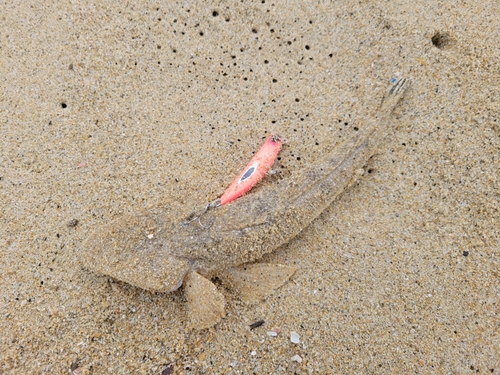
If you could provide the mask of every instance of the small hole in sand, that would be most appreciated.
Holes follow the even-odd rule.
[[[445,49],[450,47],[453,43],[453,39],[450,34],[446,32],[441,32],[439,31],[435,33],[431,39],[433,45],[439,49]]]

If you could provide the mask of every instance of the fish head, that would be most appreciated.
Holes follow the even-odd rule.
[[[163,235],[163,224],[161,218],[148,213],[142,213],[133,215],[124,215],[104,226],[98,228],[84,243],[79,254],[82,262],[88,269],[117,279],[147,290],[159,292],[172,292],[181,286],[185,276],[192,266],[192,262],[188,259],[173,253],[170,240]]]

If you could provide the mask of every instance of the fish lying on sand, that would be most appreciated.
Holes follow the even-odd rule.
[[[240,198],[231,203],[206,212],[203,219],[211,225],[205,226],[198,222],[182,226],[183,220],[167,221],[174,216],[160,212],[125,215],[105,226],[99,228],[83,243],[81,252],[82,262],[90,269],[150,291],[171,292],[183,285],[187,302],[187,312],[191,327],[201,329],[213,326],[225,315],[224,298],[209,278],[216,276],[228,283],[244,300],[257,301],[266,297],[288,280],[295,271],[295,267],[254,262],[292,239],[306,227],[348,187],[360,178],[362,169],[370,157],[376,153],[381,142],[390,130],[390,115],[409,85],[409,79],[403,78],[392,84],[384,98],[375,118],[359,128],[355,135],[324,158],[280,182],[280,188],[274,190],[268,187]]]

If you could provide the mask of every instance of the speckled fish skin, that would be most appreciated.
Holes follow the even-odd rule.
[[[210,223],[210,228],[205,228],[194,222],[186,227],[181,226],[181,222],[166,222],[167,215],[157,214],[143,214],[120,219],[97,231],[84,246],[84,262],[92,269],[145,289],[157,291],[172,291],[179,287],[186,273],[191,269],[206,277],[213,276],[229,268],[257,260],[267,253],[288,242],[306,227],[348,187],[356,180],[357,172],[378,149],[380,141],[388,132],[390,123],[389,116],[408,85],[408,80],[402,78],[391,87],[383,102],[377,118],[360,128],[353,137],[334,150],[330,155],[311,166],[276,184],[247,195],[230,204],[208,211],[203,218],[204,223]]]

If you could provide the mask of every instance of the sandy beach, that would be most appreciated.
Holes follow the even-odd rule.
[[[9,2],[0,4],[0,311],[0,374],[500,374],[500,21],[500,7],[493,1],[351,1],[288,3],[265,0],[254,2],[137,2]],[[257,189],[268,188],[319,159],[372,120],[391,81],[409,76],[411,87],[392,115],[390,135],[367,165],[363,176],[295,239],[262,258],[265,262],[291,265],[299,268],[290,281],[261,303],[247,304],[215,280],[226,301],[226,316],[214,327],[199,331],[187,329],[183,288],[171,293],[152,293],[94,272],[82,266],[82,242],[94,231],[122,215],[161,209],[171,221],[186,217],[221,195],[272,131],[287,139],[274,167],[279,172],[264,179]],[[298,343],[291,342],[292,331],[301,336]],[[261,320],[265,323],[251,330],[250,325]]]

